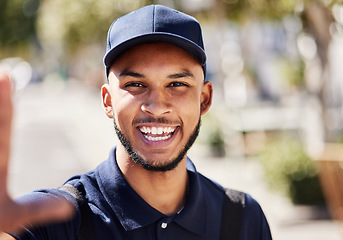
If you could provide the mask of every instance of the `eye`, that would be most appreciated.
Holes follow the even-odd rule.
[[[125,88],[139,88],[144,87],[144,85],[138,82],[130,82],[126,84],[125,83]]]
[[[173,82],[169,84],[169,87],[181,87],[183,86],[187,87],[188,85],[184,83],[180,82]]]
[[[146,91],[147,87],[146,85],[138,81],[134,81],[130,82],[126,82],[123,86],[122,89],[127,92],[131,94],[136,95],[140,94]]]

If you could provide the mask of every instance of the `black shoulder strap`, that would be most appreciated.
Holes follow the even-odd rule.
[[[243,211],[245,204],[245,193],[229,189],[224,189],[226,195],[224,198],[221,227],[221,235],[220,240],[240,240],[242,220],[243,218]]]
[[[77,200],[80,209],[81,219],[81,227],[80,225],[78,240],[96,240],[96,236],[95,227],[93,222],[91,209],[89,207],[82,193],[76,188],[72,185],[68,184],[66,184],[58,188],[69,193]]]

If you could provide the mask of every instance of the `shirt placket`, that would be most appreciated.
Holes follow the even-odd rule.
[[[169,233],[168,228],[172,222],[173,217],[168,217],[170,218],[164,218],[158,221],[157,225],[156,226],[156,232],[157,240],[161,240],[166,239],[166,235]]]

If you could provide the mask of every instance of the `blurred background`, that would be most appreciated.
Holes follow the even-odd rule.
[[[190,155],[200,172],[226,186],[248,192],[260,202],[270,223],[274,239],[291,239],[334,240],[343,239],[342,223],[343,219],[343,118],[343,2],[332,0],[134,0],[0,0],[0,67],[9,71],[14,84],[15,94],[14,99],[16,110],[9,184],[13,196],[18,196],[41,187],[58,187],[70,176],[90,170],[106,158],[110,149],[116,143],[112,123],[102,113],[99,88],[106,81],[102,59],[104,54],[107,30],[114,19],[138,8],[152,3],[166,5],[195,16],[202,25],[208,60],[208,80],[213,82],[215,88],[213,108],[203,119],[200,136]]]

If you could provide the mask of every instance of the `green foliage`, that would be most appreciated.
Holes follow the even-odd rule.
[[[278,19],[293,12],[299,1],[291,0],[221,0],[226,10],[227,16],[232,19],[242,19],[253,16],[259,16],[267,18]]]
[[[209,145],[214,156],[224,156],[225,154],[225,142],[223,138],[223,135],[220,129],[217,128],[212,132],[211,133],[208,140]]]
[[[285,60],[281,62],[281,72],[286,79],[288,84],[292,86],[299,87],[304,87],[305,81],[304,83],[305,65],[303,61],[292,61],[288,59],[283,59]]]
[[[76,1],[62,0],[52,0],[43,2],[39,17],[39,34],[42,40],[48,43],[61,42],[69,51],[74,50],[99,41],[104,42],[106,38],[107,31],[111,23],[117,18],[122,15],[145,5],[147,1],[143,0],[111,0],[80,0]]]
[[[224,133],[221,127],[222,125],[218,117],[213,113],[207,113],[206,115],[202,117],[202,129],[200,135],[200,141],[204,143],[208,146],[210,150],[212,155],[220,157],[225,155],[225,146]]]
[[[37,16],[37,12],[39,8],[40,4],[40,0],[0,0],[0,48],[9,47],[15,47],[26,44],[36,36],[36,29],[35,24]]]
[[[324,204],[324,199],[319,180],[318,173],[318,169],[314,162],[305,152],[301,144],[298,140],[290,138],[279,138],[267,144],[266,148],[262,153],[260,157],[265,171],[267,181],[271,187],[284,193],[289,196],[293,203],[298,204]]]
[[[64,0],[51,0],[47,1],[33,0],[0,0],[0,48],[16,47],[31,43],[34,38],[38,35],[42,43],[63,45],[68,50],[72,50],[99,41],[103,42],[106,37],[107,31],[112,21],[122,15],[152,2],[151,0],[81,0],[74,1]]]

